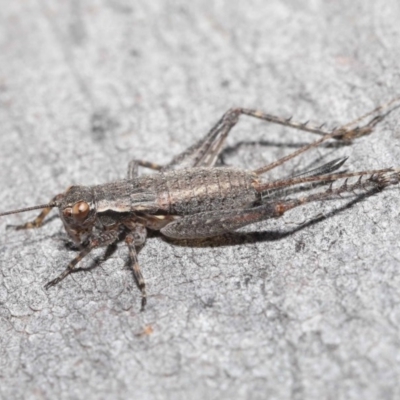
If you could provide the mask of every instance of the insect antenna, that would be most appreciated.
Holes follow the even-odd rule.
[[[29,207],[20,209],[18,209],[6,212],[0,213],[0,217],[15,214],[30,211],[38,209],[51,208],[55,207],[59,207],[59,203],[57,202],[51,202],[47,204],[46,204]]]

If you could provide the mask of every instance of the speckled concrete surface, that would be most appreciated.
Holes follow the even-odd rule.
[[[284,218],[251,226],[239,234],[195,244],[166,241],[159,237],[150,238],[139,256],[148,287],[149,300],[146,312],[140,314],[140,296],[127,265],[128,253],[122,244],[107,262],[86,272],[78,272],[47,292],[43,284],[58,274],[75,253],[65,247],[65,234],[56,216],[40,230],[24,232],[5,231],[6,223],[21,223],[35,214],[26,214],[0,219],[0,397],[6,399],[189,399],[395,399],[400,397],[400,303],[399,188],[393,188],[346,208],[346,201],[317,204],[288,213]],[[73,183],[92,184],[124,177],[129,159],[136,157],[164,163],[204,134],[230,106],[256,107],[274,114],[337,124],[347,122],[400,93],[400,5],[397,0],[349,1],[252,0],[245,2],[213,1],[67,1],[1,0],[0,10],[0,210],[43,203]],[[310,135],[243,118],[230,137],[223,162],[248,168],[260,166],[313,139]],[[350,146],[317,150],[275,172],[283,175],[306,166],[319,157],[330,159],[349,155],[348,168],[354,170],[400,165],[400,111],[396,110],[370,135]],[[81,267],[89,267],[103,251],[99,250]]]

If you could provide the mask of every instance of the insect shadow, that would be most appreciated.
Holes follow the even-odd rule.
[[[305,146],[309,144],[308,142],[300,142],[294,143],[271,141],[261,140],[253,141],[243,140],[239,141],[233,145],[227,146],[221,151],[220,158],[223,159],[228,156],[233,155],[243,147],[265,147],[272,148],[270,147],[283,148],[300,148]],[[336,149],[344,147],[351,146],[351,142],[343,140],[337,140],[339,141],[328,143],[323,143],[320,148]]]

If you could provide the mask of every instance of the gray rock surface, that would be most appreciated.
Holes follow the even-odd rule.
[[[65,246],[66,236],[56,216],[40,230],[21,232],[4,229],[7,223],[24,223],[35,212],[0,219],[0,397],[4,399],[378,399],[400,399],[400,303],[399,188],[393,188],[346,208],[346,200],[313,205],[295,210],[279,220],[260,223],[244,229],[242,233],[199,243],[165,241],[159,237],[150,238],[139,257],[150,295],[147,310],[140,314],[140,294],[126,265],[129,256],[123,244],[102,266],[74,274],[47,292],[42,285],[62,271],[74,253]],[[308,1],[285,0],[213,1],[131,1],[123,0],[67,1],[1,0],[0,7],[0,210],[43,203],[73,183],[94,184],[124,177],[129,159],[140,158],[164,163],[204,134],[231,105],[253,107],[279,115],[339,124],[347,122],[400,93],[400,4],[398,0]],[[244,118],[229,138],[224,160],[225,164],[256,168],[313,139],[312,135]],[[281,168],[274,176],[306,167],[321,156],[326,160],[349,155],[348,168],[354,170],[400,165],[400,110],[396,110],[369,136],[358,140],[353,146],[320,149]],[[81,267],[89,267],[104,251],[99,249]]]

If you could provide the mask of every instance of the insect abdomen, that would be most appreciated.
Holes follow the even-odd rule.
[[[256,178],[252,173],[240,170],[228,168],[198,168],[192,169],[175,170],[165,173],[158,174],[153,176],[156,191],[157,201],[161,209],[166,211],[171,214],[185,215],[214,210],[225,210],[245,207],[253,204],[259,200],[259,195],[253,186]]]

